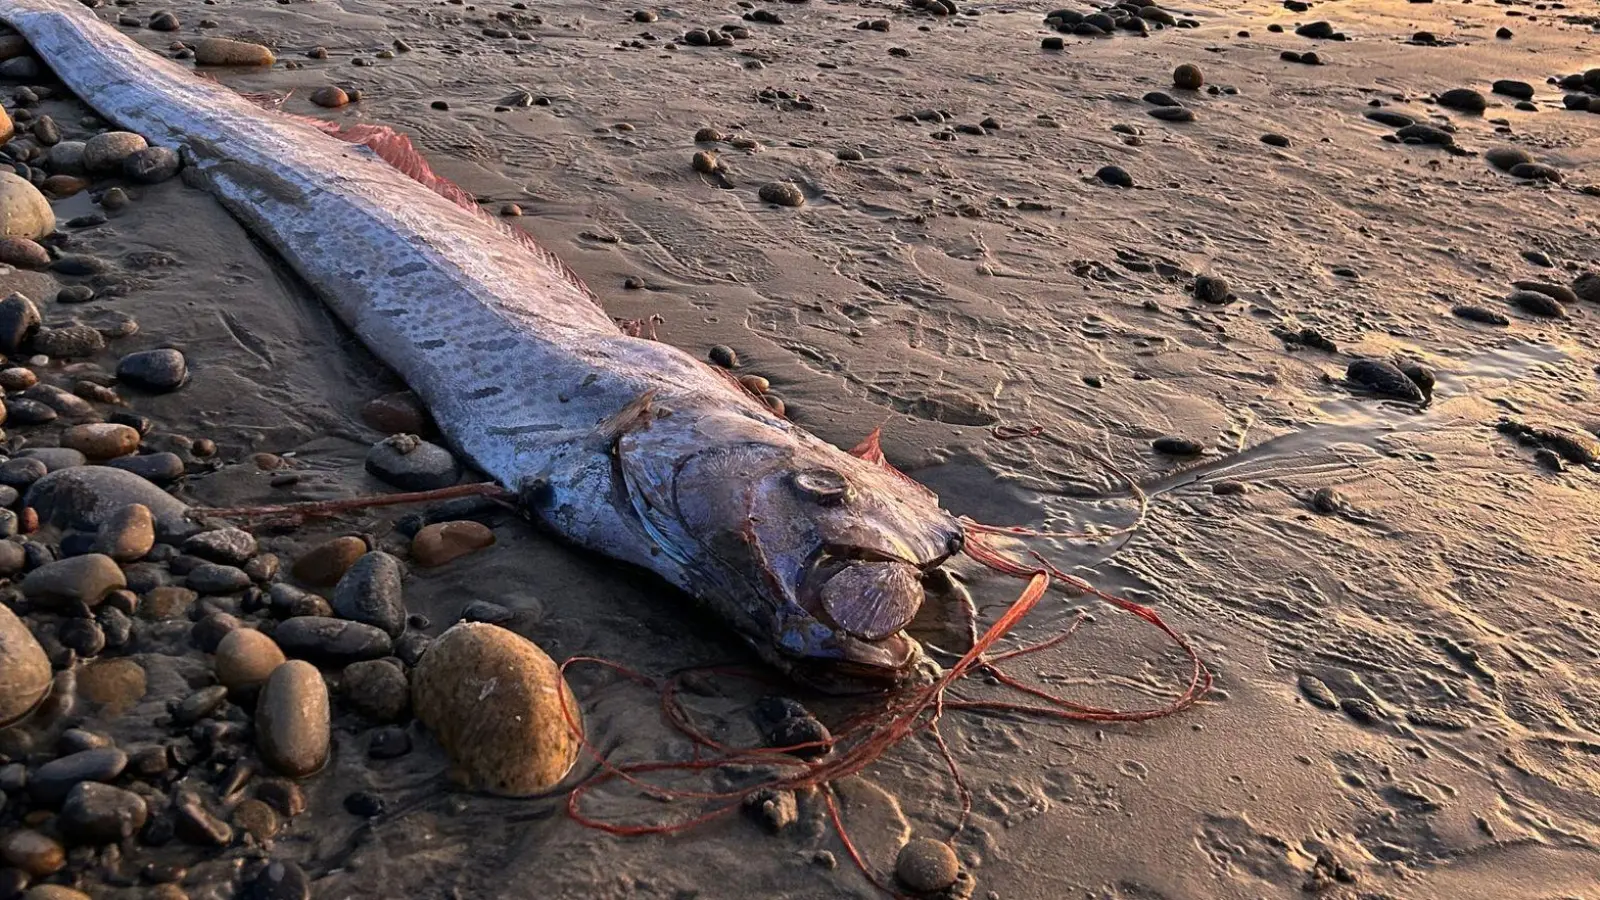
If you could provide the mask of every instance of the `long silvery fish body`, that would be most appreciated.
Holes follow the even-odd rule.
[[[105,118],[160,145],[185,148],[189,175],[288,261],[348,326],[424,400],[452,445],[502,485],[520,492],[531,518],[578,545],[651,570],[699,600],[778,667],[825,689],[893,685],[924,667],[919,645],[903,632],[924,598],[920,579],[961,547],[961,527],[927,492],[877,460],[846,454],[776,415],[725,374],[668,345],[623,334],[577,277],[520,233],[429,188],[367,149],[266,109],[134,44],[75,0],[0,0],[0,18],[21,33],[61,80]]]

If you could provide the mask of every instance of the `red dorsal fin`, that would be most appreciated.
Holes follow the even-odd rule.
[[[930,497],[934,496],[927,488],[896,468],[888,462],[881,448],[882,427],[880,425],[847,453],[871,464],[877,465],[904,482]]]
[[[599,306],[598,298],[577,273],[555,255],[540,245],[529,233],[508,224],[484,211],[470,193],[432,170],[423,156],[406,136],[386,126],[358,124],[347,127],[313,117],[281,112],[280,108],[289,96],[266,93],[243,93],[243,98],[269,111],[273,111],[339,139],[367,147],[391,166],[461,207],[469,210],[509,235],[546,264],[554,268]],[[206,73],[200,73],[201,77],[215,81]]]
[[[868,462],[888,466],[886,458],[881,448],[881,426],[876,428],[859,443],[848,451],[849,454]]]

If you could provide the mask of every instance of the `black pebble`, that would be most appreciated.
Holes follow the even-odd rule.
[[[1198,456],[1204,453],[1204,448],[1200,443],[1186,438],[1174,436],[1164,436],[1154,440],[1151,448],[1160,453],[1175,456],[1189,457]]]
[[[371,791],[357,791],[346,796],[343,802],[344,808],[353,815],[368,818],[374,818],[384,813],[386,805],[382,797]]]
[[[1194,297],[1199,301],[1212,304],[1222,304],[1228,302],[1232,297],[1229,284],[1225,279],[1219,277],[1207,275],[1201,275],[1196,278],[1193,288]]]
[[[1505,316],[1497,312],[1480,306],[1470,305],[1459,305],[1452,308],[1452,313],[1460,318],[1484,324],[1499,326],[1506,326],[1510,324],[1510,320]]]
[[[1096,177],[1101,181],[1109,185],[1122,188],[1131,188],[1135,185],[1131,174],[1121,167],[1113,165],[1108,165],[1099,169],[1096,173]]]

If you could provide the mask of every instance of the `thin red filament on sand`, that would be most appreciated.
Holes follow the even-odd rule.
[[[972,800],[959,766],[938,726],[947,710],[1016,714],[1079,722],[1139,722],[1175,714],[1196,704],[1210,688],[1213,679],[1195,647],[1149,607],[1112,595],[1060,570],[1035,551],[1031,563],[1008,555],[986,542],[984,535],[1106,537],[1106,533],[1076,535],[983,525],[964,518],[966,555],[994,571],[1028,581],[1020,595],[959,660],[930,686],[911,689],[889,698],[885,706],[842,722],[830,740],[781,748],[728,746],[705,733],[678,699],[684,672],[661,683],[615,662],[591,657],[573,657],[561,665],[563,675],[575,664],[599,665],[660,693],[663,718],[692,743],[694,758],[680,762],[615,763],[586,740],[571,710],[564,710],[568,726],[598,766],[596,773],[576,786],[568,795],[567,810],[572,819],[587,827],[620,836],[665,835],[686,831],[735,813],[752,793],[763,790],[818,791],[848,857],[876,888],[893,896],[902,896],[869,865],[848,834],[832,784],[860,773],[905,739],[925,731],[943,759],[961,804],[961,815],[949,838],[952,842],[970,820]],[[1162,706],[1138,710],[1121,710],[1075,702],[1020,680],[999,668],[1001,663],[1051,649],[1072,638],[1084,620],[1081,615],[1055,635],[1036,643],[994,654],[988,652],[1032,611],[1050,587],[1096,596],[1156,627],[1189,657],[1190,677],[1182,693]],[[659,800],[697,800],[709,806],[690,818],[667,822],[618,822],[593,817],[583,802],[592,790],[618,779]],[[783,773],[751,786],[724,791],[670,787],[650,781],[648,775],[701,773],[733,766],[773,766]],[[1028,698],[1021,701],[967,699],[949,696],[951,687],[976,671]],[[1137,483],[1103,459],[1089,454],[1126,481],[1141,507],[1138,522],[1113,534],[1130,533],[1144,521],[1149,499]],[[1041,428],[996,429],[995,436],[1006,440],[1040,435]],[[758,677],[738,668],[720,667],[695,671],[723,676]],[[822,759],[801,759],[795,751],[830,750]]]

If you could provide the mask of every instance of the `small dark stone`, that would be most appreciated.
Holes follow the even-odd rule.
[[[1297,35],[1315,40],[1331,39],[1334,35],[1334,29],[1328,21],[1317,21],[1310,23],[1303,24],[1294,29]]]
[[[1508,172],[1512,171],[1516,166],[1533,162],[1531,156],[1525,151],[1519,148],[1509,147],[1496,147],[1484,152],[1484,158],[1488,163],[1498,169]]]
[[[180,791],[174,801],[173,807],[175,831],[178,836],[190,843],[202,846],[213,846],[222,847],[232,843],[234,835],[231,827],[208,811],[198,795],[191,791]]]
[[[238,618],[228,613],[219,611],[207,614],[194,623],[190,631],[190,640],[199,649],[206,653],[214,653],[225,636],[242,626]]]
[[[1401,400],[1420,403],[1427,399],[1420,387],[1396,365],[1384,360],[1367,358],[1354,360],[1347,368],[1346,378],[1351,383],[1365,388],[1379,395]]]
[[[1168,107],[1157,107],[1146,111],[1148,115],[1159,120],[1177,123],[1192,122],[1195,118],[1193,111],[1181,106],[1172,106]]]
[[[387,553],[375,551],[364,555],[344,574],[334,589],[331,606],[335,613],[343,618],[380,628],[392,638],[404,632],[406,615],[402,589],[403,572],[399,560]]]
[[[1154,440],[1151,447],[1158,452],[1172,456],[1189,457],[1199,456],[1204,453],[1204,446],[1197,442],[1186,438],[1174,436],[1164,436]]]
[[[273,638],[288,656],[332,663],[342,663],[381,658],[390,654],[394,644],[382,629],[361,623],[339,619],[314,616],[299,616],[282,622],[273,633]]]
[[[157,349],[128,354],[119,361],[116,372],[118,380],[152,392],[163,393],[175,390],[184,385],[188,379],[186,360],[180,351],[173,349]]]
[[[1442,106],[1464,112],[1480,114],[1487,108],[1487,101],[1482,94],[1475,90],[1463,88],[1449,90],[1439,95],[1437,103]]]
[[[1403,128],[1415,123],[1415,119],[1411,116],[1386,110],[1369,110],[1363,115],[1370,120],[1394,128]]]
[[[375,444],[366,457],[365,466],[368,473],[390,485],[405,491],[434,490],[452,485],[460,478],[461,470],[453,455],[446,449],[408,434],[392,436]]]
[[[202,562],[189,571],[185,577],[185,585],[200,594],[225,594],[236,593],[249,587],[252,582],[248,575],[237,567],[206,562]]]
[[[148,817],[148,808],[143,798],[129,791],[103,784],[85,781],[77,784],[67,795],[58,820],[58,826],[63,834],[73,840],[90,844],[113,843],[132,837],[144,827]]]
[[[788,751],[794,756],[809,758],[825,755],[830,750],[831,735],[824,724],[811,716],[786,718],[772,726],[767,735],[767,746],[774,748],[798,748]],[[801,746],[817,744],[820,746]]]
[[[1118,166],[1108,165],[1099,169],[1096,173],[1096,177],[1104,183],[1115,187],[1130,188],[1134,187],[1134,181],[1130,173]]]
[[[1523,100],[1531,100],[1534,95],[1534,88],[1528,83],[1515,80],[1504,79],[1495,81],[1492,86],[1492,92]]]
[[[726,369],[732,369],[739,367],[739,358],[733,349],[723,345],[714,345],[708,353],[708,357],[713,364]]]
[[[463,609],[459,621],[478,622],[500,625],[510,621],[516,615],[513,611],[501,605],[481,599],[471,601]]]
[[[1512,176],[1531,180],[1558,183],[1563,180],[1560,170],[1552,166],[1538,163],[1523,163],[1515,166],[1509,172]]]
[[[1324,515],[1330,515],[1340,512],[1345,506],[1343,499],[1335,489],[1328,487],[1321,487],[1314,492],[1311,499],[1311,506],[1317,512]]]
[[[1550,318],[1566,318],[1566,311],[1559,302],[1549,295],[1535,291],[1525,290],[1516,290],[1505,299],[1507,303],[1533,315]]]
[[[34,772],[28,782],[28,793],[38,802],[51,805],[62,802],[78,784],[85,782],[108,782],[114,780],[127,767],[128,755],[115,747],[102,747],[70,754],[47,763]]]
[[[1400,128],[1396,133],[1396,137],[1403,142],[1408,143],[1441,146],[1450,146],[1454,144],[1454,137],[1450,133],[1438,128],[1428,125],[1417,123]]]
[[[58,631],[58,639],[62,645],[71,649],[81,658],[92,658],[99,655],[106,647],[106,635],[96,620],[84,618],[73,618],[64,622]]]
[[[1472,305],[1459,305],[1452,308],[1452,313],[1462,319],[1495,326],[1506,326],[1510,324],[1510,319],[1499,313],[1480,306]]]
[[[1233,297],[1228,282],[1221,277],[1206,275],[1201,275],[1196,278],[1193,287],[1193,295],[1199,301],[1211,304],[1223,304],[1229,302]]]
[[[1289,137],[1274,133],[1267,133],[1260,137],[1261,142],[1276,147],[1287,147],[1291,144]]]
[[[171,708],[173,723],[180,725],[187,726],[210,716],[222,707],[227,698],[228,689],[220,684],[194,691]]]
[[[272,860],[249,882],[243,893],[243,900],[310,900],[312,893],[310,879],[299,865],[289,860]]]
[[[386,805],[382,797],[372,791],[357,791],[346,796],[343,803],[345,809],[353,815],[365,818],[374,818],[385,813]]]

